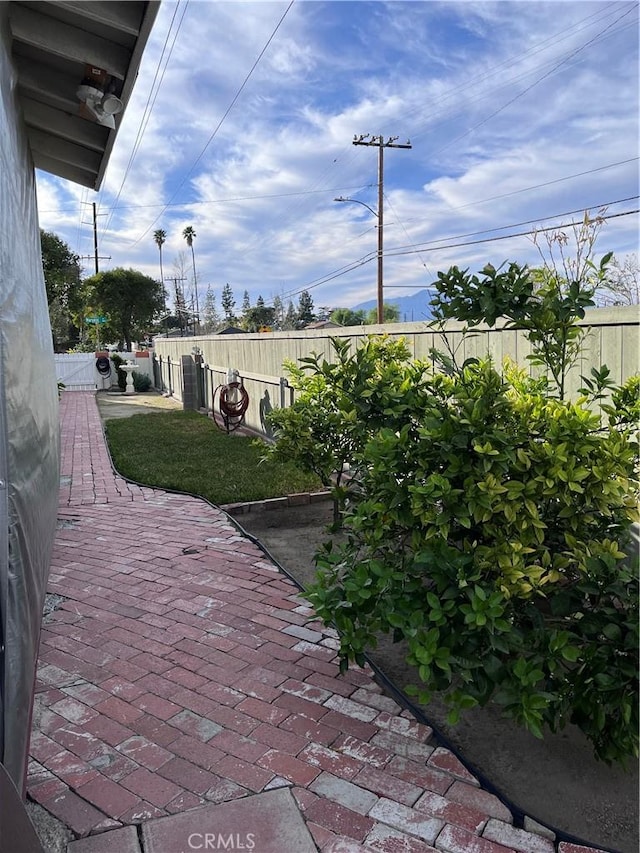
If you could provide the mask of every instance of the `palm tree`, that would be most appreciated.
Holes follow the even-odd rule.
[[[161,283],[164,287],[163,269],[162,260],[162,247],[166,240],[166,232],[162,229],[157,229],[153,234],[154,241],[158,247],[160,255],[160,263]]]
[[[161,283],[163,299],[163,307],[165,318],[167,313],[166,298],[166,292],[164,286],[163,268],[162,259],[162,247],[166,240],[166,232],[162,229],[158,229],[154,231],[153,236],[155,242],[159,249],[160,263]]]
[[[193,243],[193,239],[197,236],[195,231],[192,226],[187,226],[183,231],[183,236],[186,241],[188,246],[191,250],[192,257],[193,277],[195,300],[195,321],[199,331],[199,314],[198,291],[197,279],[195,263],[195,257]]]

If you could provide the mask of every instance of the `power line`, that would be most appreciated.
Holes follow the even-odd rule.
[[[191,175],[232,110],[266,52],[293,5],[296,0],[290,0],[287,7],[257,58],[236,93],[219,122],[207,141],[204,147],[180,183],[175,190],[169,201],[170,204],[175,198],[179,191]],[[167,208],[165,207],[139,237],[129,245],[133,248],[150,231],[153,226],[160,218]]]
[[[157,97],[163,82],[168,65],[189,4],[189,0],[185,4],[168,53],[157,88],[156,84],[170,36],[180,5],[180,0],[178,0],[165,39],[152,83],[133,147],[116,197],[111,209],[111,214],[104,228],[103,233],[107,231],[130,170],[140,147],[156,102]]]
[[[287,193],[229,197],[227,198],[202,200],[198,202],[176,202],[169,204],[135,205],[122,205],[118,207],[107,208],[107,211],[141,209],[159,207],[167,208],[171,206],[192,206],[261,200],[267,200],[297,196],[332,193],[363,189],[362,184],[357,185],[336,187],[320,190],[310,190]],[[640,157],[635,157],[616,162],[535,185],[479,200],[455,207],[448,208],[448,212],[453,212],[499,199],[516,195],[592,174],[622,165],[638,161]],[[69,212],[77,210],[77,206],[40,210],[40,214],[60,213]],[[376,184],[370,184],[363,188],[369,189]],[[406,223],[417,221],[409,218]]]
[[[485,124],[531,90],[540,83],[564,65],[571,59],[590,45],[621,20],[635,10],[636,7],[634,3],[630,8],[599,33],[577,48],[555,65],[548,71],[496,110],[484,117],[478,122],[462,134],[451,140],[445,145],[431,154],[433,155],[437,154],[464,138],[478,128]]]
[[[531,48],[523,53],[521,52],[493,66],[481,77],[474,77],[472,82],[468,81],[453,88],[434,101],[430,102],[429,106],[447,101],[456,94],[475,87],[481,82],[499,73],[505,65],[511,66],[528,56],[532,56],[567,38],[569,33],[590,27],[596,23],[595,19],[609,18],[615,13],[606,8],[590,14],[568,28],[564,28],[550,37],[536,44]],[[418,112],[418,108],[402,114],[398,120],[405,123],[408,117]],[[410,134],[414,139],[418,134],[415,128],[410,128]],[[535,68],[520,76],[525,78],[535,72]],[[514,84],[520,77],[511,78],[510,84]],[[355,154],[348,158],[349,164],[353,161]],[[433,122],[430,118],[429,125],[431,130],[433,127]],[[543,67],[547,66],[554,60],[549,60]],[[489,93],[478,96],[482,98],[487,97]],[[333,163],[337,163],[337,159],[333,159]],[[610,32],[609,37],[614,34]]]
[[[423,246],[428,247],[442,239],[449,240],[460,239],[522,226],[561,217],[568,216],[578,213],[582,213],[586,210],[607,208],[612,205],[624,203],[624,202],[637,200],[640,196],[636,195],[629,197],[607,202],[603,204],[584,205],[576,209],[559,213],[549,216],[538,217],[528,220],[504,226],[460,234],[414,244],[411,246],[399,246],[393,247],[393,250]]]
[[[455,103],[452,110],[443,108],[429,116],[429,120],[420,125],[415,129],[409,129],[414,140],[423,137],[426,131],[432,132],[437,127],[455,119],[465,113],[461,107],[456,110],[457,105]],[[475,106],[490,97],[495,97],[498,93],[513,87],[517,83],[530,78],[537,72],[552,65],[555,60],[550,60],[541,65],[526,71],[503,82],[499,85],[485,92],[479,92],[477,96],[470,95]],[[604,37],[602,33],[596,35],[592,43],[600,43],[619,34],[627,29],[633,27],[632,23],[617,28]],[[585,57],[571,62],[574,53],[566,54],[560,65],[568,63],[564,69],[577,67],[576,66],[587,61]],[[457,88],[464,90],[473,88],[473,84],[465,84],[465,86]],[[546,77],[555,73],[553,68]],[[498,110],[498,112],[502,111],[508,104]],[[532,85],[537,85],[541,78]],[[467,131],[460,138],[467,134],[471,131]],[[447,100],[447,96],[440,100]],[[556,63],[555,70],[559,67]],[[435,104],[440,102],[436,99]]]
[[[490,197],[479,201],[472,202],[449,209],[450,212],[461,210],[465,208],[516,195],[536,189],[539,189],[579,177],[585,176],[591,174],[621,165],[625,165],[632,162],[638,161],[640,157],[633,157],[626,160],[620,161],[600,167],[593,168],[593,169],[545,182],[540,184]]]
[[[284,193],[247,196],[239,196],[216,199],[207,199],[198,201],[163,203],[140,205],[121,205],[117,207],[107,208],[113,210],[126,210],[162,207],[166,209],[170,207],[207,205],[212,204],[224,204],[232,202],[276,199],[294,196],[300,196],[316,194],[322,194],[367,189],[376,185],[370,184],[363,187],[361,183],[356,185],[336,187],[319,190],[309,190]],[[57,213],[76,210],[76,206],[66,208],[57,208],[53,210],[40,210],[40,213]]]
[[[302,196],[309,195],[313,192],[317,193],[328,192],[324,190],[313,190],[315,191],[309,191],[297,193],[290,193],[271,196],[248,196],[243,198],[239,197],[236,199],[229,199],[211,200],[195,202],[171,202],[171,201],[164,205],[150,205],[138,206],[132,205],[131,208],[140,207],[162,207],[164,208],[163,212],[167,210],[170,206],[183,206],[209,204],[213,204],[222,203],[228,201],[244,201],[242,200],[250,201],[254,199],[267,198],[276,198],[290,196]],[[534,187],[530,188],[521,190],[517,190],[510,193],[505,193],[500,196],[495,196],[490,199],[486,199],[476,202],[472,202],[461,206],[466,207],[472,206],[477,204],[481,204],[490,200],[495,199],[501,198],[506,196],[515,195],[521,192],[524,192],[534,188]],[[571,178],[589,174],[606,168],[611,168],[607,166],[585,172],[581,172],[576,176],[569,176],[565,178],[561,178],[554,181],[547,182],[546,184],[540,184],[536,187],[542,187],[562,181],[571,179]],[[117,209],[127,209],[127,207],[118,208],[117,203],[119,195],[116,199],[116,202],[113,207],[113,212]],[[627,161],[621,161],[621,163],[625,163],[632,162],[629,160]],[[198,161],[197,160],[192,168],[192,172],[196,165]],[[450,209],[457,210],[461,208],[452,208]],[[590,18],[595,17],[595,15],[589,16]],[[548,68],[548,64],[546,66],[542,66]],[[614,165],[621,165],[619,164],[611,164]],[[634,159],[639,159],[637,158],[631,158]],[[616,20],[620,20],[619,18]],[[152,225],[156,223],[154,222]]]
[[[370,253],[353,262],[312,281],[296,290],[281,294],[282,299],[290,299],[306,290],[310,290],[327,283],[348,273],[372,261],[377,257],[377,253]],[[506,240],[522,236],[529,236],[535,232],[542,233],[556,230],[562,228],[570,227],[575,223],[563,223],[542,228],[485,239],[433,246],[428,247],[428,251],[437,251]],[[388,252],[386,256],[390,257],[421,253],[426,250],[423,248],[417,249],[412,247],[402,251]],[[599,217],[604,220],[618,218],[639,213],[640,209]],[[410,285],[406,288],[416,288],[420,285]],[[608,205],[594,205],[593,207],[605,207]],[[403,286],[396,285],[389,287],[399,288]],[[554,218],[550,216],[542,219]]]
[[[600,17],[609,18],[614,13],[608,7],[590,14],[569,27],[565,27],[551,36],[535,44],[523,53],[519,52],[492,66],[483,74],[479,76],[475,75],[470,79],[450,89],[434,101],[430,101],[428,105],[431,108],[447,101],[456,95],[475,88],[480,84],[501,73],[504,67],[511,68],[521,63],[527,58],[535,55],[566,40],[574,31],[578,32],[600,22],[592,20]],[[521,79],[533,73],[537,69],[533,68],[517,77],[513,77],[508,82],[509,86]],[[502,79],[499,86],[473,99],[477,101],[504,87]],[[419,107],[401,116],[400,120],[405,121],[412,115],[423,109]],[[420,136],[423,128],[419,127],[411,131],[414,139]],[[430,116],[430,121],[424,126],[433,127],[433,116]],[[553,60],[551,59],[537,67],[548,66]]]
[[[569,222],[546,227],[534,229],[534,231],[525,231],[479,240],[458,243],[441,246],[431,246],[428,251],[433,251],[471,245],[495,242],[522,236],[526,236],[536,233],[542,233],[570,227],[576,223]],[[601,216],[599,219],[608,220],[639,213],[640,208],[628,211]],[[387,255],[391,257],[406,255],[424,251],[424,249],[416,249],[411,247],[405,249],[396,251],[392,250]]]
[[[408,253],[403,250],[410,249],[419,254],[441,248],[450,248],[460,245],[472,245],[473,242],[441,246],[437,245],[443,240],[449,241],[463,239],[483,234],[489,234],[498,231],[506,230],[575,214],[594,209],[606,209],[612,205],[619,204],[629,201],[637,200],[640,196],[636,195],[620,199],[598,204],[582,206],[576,209],[506,225],[457,235],[451,235],[426,242],[409,244],[408,246],[397,246],[386,252],[385,257]],[[362,262],[367,263],[375,257],[374,253],[369,253],[354,263],[359,266]],[[476,243],[489,242],[493,239],[507,239],[512,236],[521,236],[515,233],[498,238],[488,238],[486,240],[472,241]],[[536,230],[541,231],[546,231],[568,226],[564,225],[555,225],[548,228]],[[629,215],[625,213],[600,218],[612,218],[619,215]],[[522,232],[527,234],[532,232]]]

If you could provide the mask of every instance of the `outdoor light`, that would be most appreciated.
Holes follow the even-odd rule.
[[[114,116],[123,110],[123,102],[113,94],[106,94],[100,89],[88,84],[81,84],[77,90],[76,95],[85,106],[91,115],[96,119],[98,123],[111,129],[115,129],[115,123]]]

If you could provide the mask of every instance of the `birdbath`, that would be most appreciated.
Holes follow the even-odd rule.
[[[136,394],[132,374],[136,370],[137,366],[133,361],[127,360],[128,361],[120,365],[120,369],[126,372],[126,388],[124,392],[125,395],[131,395]]]

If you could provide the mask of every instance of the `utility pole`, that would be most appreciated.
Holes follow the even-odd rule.
[[[94,248],[95,270],[95,274],[97,275],[99,271],[98,241],[97,234],[97,215],[96,202],[92,203],[93,217],[93,226]]]
[[[82,256],[82,259],[90,259],[93,257],[95,268],[95,274],[99,274],[99,260],[110,260],[112,256],[99,256],[98,251],[97,220],[97,215],[107,215],[105,214],[97,214],[96,203],[92,203],[93,217],[92,223],[93,225],[93,235],[94,251],[93,256],[90,255],[86,256]],[[86,202],[81,202],[84,204],[89,204]]]
[[[377,260],[378,264],[377,277],[377,323],[382,324],[384,320],[383,277],[383,227],[384,167],[383,152],[385,148],[396,148],[409,149],[413,148],[408,139],[405,144],[395,144],[399,136],[389,137],[386,141],[382,135],[376,136],[368,134],[354,135],[353,145],[371,146],[378,147],[378,237]]]

